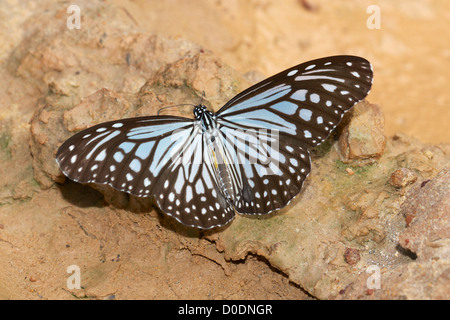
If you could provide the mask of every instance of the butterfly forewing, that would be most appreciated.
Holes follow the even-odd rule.
[[[371,87],[373,74],[370,63],[362,58],[351,56],[336,56],[316,60],[298,65],[265,80],[239,94],[217,112],[217,122],[224,139],[247,139],[252,136],[251,131],[256,133],[257,146],[252,148],[250,143],[246,145],[242,143],[227,144],[229,152],[233,154],[239,163],[242,185],[235,199],[235,209],[241,213],[267,213],[284,206],[300,192],[303,183],[310,171],[310,159],[308,149],[322,143],[339,123],[344,114],[367,95]],[[267,157],[261,153],[265,144],[271,144]],[[267,142],[267,132],[271,132],[272,137],[278,141]],[[254,154],[253,158],[245,161],[241,159]],[[273,168],[278,167],[278,172]]]
[[[280,130],[280,136],[287,135],[292,136],[298,140],[298,144],[307,148],[313,147],[324,141],[341,120],[343,114],[364,98],[370,90],[373,75],[370,63],[363,58],[351,56],[336,56],[319,59],[298,65],[269,78],[242,92],[221,108],[217,113],[217,120],[219,124],[234,128],[259,128]]]
[[[107,184],[118,190],[127,192],[137,196],[152,196],[157,181],[161,178],[159,174],[166,166],[171,166],[170,155],[180,149],[193,131],[192,120],[176,117],[141,117],[109,122],[97,125],[80,132],[64,142],[58,150],[56,156],[56,160],[64,174],[72,180],[83,183],[90,183]],[[172,133],[176,130],[180,132],[185,132],[185,139],[173,140]]]

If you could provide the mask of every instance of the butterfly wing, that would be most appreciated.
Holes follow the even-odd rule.
[[[369,62],[363,58],[352,56],[334,56],[310,61],[288,69],[261,82],[240,93],[221,108],[217,113],[218,124],[236,129],[252,129],[257,128],[275,130],[279,130],[281,136],[288,135],[297,140],[299,145],[308,148],[314,147],[324,141],[341,120],[345,112],[367,96],[371,88],[373,75],[372,68]]]
[[[183,148],[171,157],[172,166],[167,166],[160,174],[160,181],[158,189],[155,192],[155,198],[158,205],[165,213],[182,223],[189,226],[205,229],[222,226],[228,223],[234,216],[234,211],[232,203],[227,199],[220,185],[216,171],[214,167],[214,161],[209,155],[208,141],[202,130],[201,125],[197,123],[190,134],[188,140],[183,144]],[[172,135],[175,140],[180,139],[184,140],[185,133],[181,132]]]
[[[310,159],[308,150],[324,141],[337,126],[345,113],[368,94],[371,87],[373,75],[370,63],[363,58],[351,56],[334,56],[307,62],[286,70],[259,83],[239,94],[222,107],[217,113],[217,123],[223,138],[241,143],[227,143],[227,150],[239,163],[239,177],[233,178],[241,183],[235,199],[235,209],[241,213],[267,213],[284,206],[299,193],[303,183],[310,171]],[[250,136],[255,136],[252,146],[251,140]]]
[[[205,162],[203,156],[204,140],[200,126],[190,119],[167,116],[165,117],[146,117],[126,119],[99,124],[76,134],[63,143],[56,153],[56,160],[65,175],[76,182],[87,183],[107,184],[115,189],[141,197],[155,196],[155,200],[162,211],[184,224],[204,228],[208,228],[224,224],[234,217],[231,205],[227,203],[219,188],[210,164]]]
[[[306,178],[310,171],[310,158],[308,150],[298,146],[297,140],[284,138],[282,145],[280,145],[280,138],[277,131],[248,131],[234,130],[223,126],[220,130],[224,148],[233,165],[238,169],[229,171],[233,180],[237,186],[233,203],[237,212],[247,214],[266,214],[285,206],[299,193]]]

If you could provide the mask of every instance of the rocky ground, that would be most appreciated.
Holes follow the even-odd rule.
[[[450,270],[449,227],[450,206],[449,145],[424,143],[405,134],[388,135],[383,108],[368,101],[361,102],[346,117],[335,135],[313,151],[311,173],[302,192],[289,207],[267,217],[251,218],[238,216],[227,228],[202,232],[182,226],[152,208],[150,203],[109,189],[79,185],[63,178],[54,160],[57,147],[75,132],[101,122],[128,117],[155,114],[160,107],[183,102],[203,102],[215,109],[262,76],[252,73],[242,76],[207,48],[182,38],[136,31],[136,22],[123,7],[95,5],[83,9],[83,28],[76,33],[66,27],[66,8],[55,8],[48,4],[49,10],[34,12],[27,7],[15,6],[17,13],[29,12],[20,26],[24,30],[14,47],[4,49],[2,63],[0,125],[0,253],[0,298],[41,299],[181,299],[379,299],[448,299]],[[81,269],[81,289],[72,289],[67,286],[67,268],[74,265]],[[174,108],[163,113],[190,116],[190,108]]]

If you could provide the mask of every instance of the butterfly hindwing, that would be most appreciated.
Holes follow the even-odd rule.
[[[199,125],[195,125],[193,134],[191,134],[189,140],[184,143],[183,148],[171,156],[171,165],[166,167],[160,174],[159,187],[155,192],[155,197],[157,204],[163,212],[173,217],[180,222],[186,225],[206,229],[224,225],[230,221],[234,216],[234,212],[233,205],[226,198],[221,189],[214,167],[214,163],[208,156],[208,142]]]
[[[256,130],[252,132],[237,131],[223,126],[220,131],[226,151],[237,167],[238,176],[232,178],[239,184],[234,199],[234,205],[237,212],[245,214],[266,214],[286,206],[300,191],[304,182],[310,171],[310,156],[308,150],[298,146],[295,139],[286,138],[281,141],[277,131],[266,131]]]

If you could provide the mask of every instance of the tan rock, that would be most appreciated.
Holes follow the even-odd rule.
[[[386,142],[384,130],[384,116],[379,106],[375,104],[371,104],[366,101],[362,101],[354,107],[351,121],[343,130],[339,139],[338,148],[342,161],[347,162],[355,162],[361,164],[369,163],[379,158],[383,154]]]

